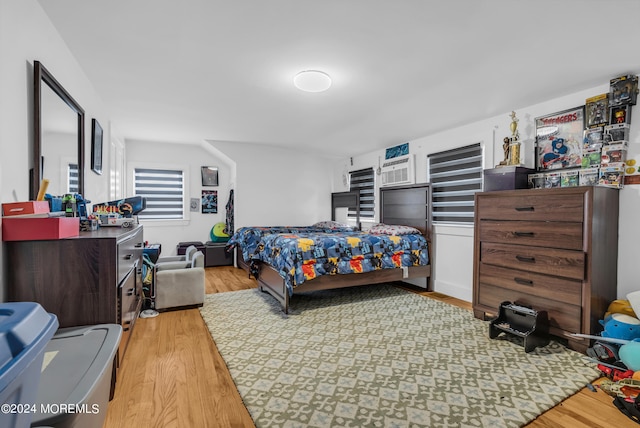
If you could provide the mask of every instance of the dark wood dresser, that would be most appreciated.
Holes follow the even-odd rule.
[[[133,228],[105,227],[93,232],[81,232],[79,237],[56,240],[6,242],[8,285],[8,297],[10,301],[34,301],[40,303],[46,311],[57,316],[61,328],[66,327],[109,323],[122,325],[123,331],[118,354],[121,361],[142,304],[139,269],[143,248],[143,229],[141,225]]]
[[[599,323],[611,302],[617,298],[617,270],[619,190],[601,187],[574,187],[568,188],[513,190],[477,193],[475,199],[474,271],[473,307],[475,317],[484,319],[487,313],[496,315],[502,302],[509,301],[541,311],[548,311],[550,333],[568,339],[570,348],[585,352],[590,341],[566,337],[571,333],[598,334],[601,330]]]

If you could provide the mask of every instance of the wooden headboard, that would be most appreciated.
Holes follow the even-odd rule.
[[[335,221],[335,212],[336,208],[351,208],[356,210],[356,223],[358,228],[360,228],[360,200],[358,191],[351,191],[347,192],[337,192],[331,194],[331,209],[332,213],[330,218]]]
[[[404,225],[413,227],[421,231],[427,239],[431,239],[431,201],[430,184],[425,183],[413,185],[388,187],[382,187],[380,190],[380,222],[391,225]]]

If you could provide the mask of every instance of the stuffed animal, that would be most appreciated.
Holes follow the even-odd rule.
[[[619,357],[622,362],[630,369],[636,372],[640,370],[640,342],[636,341],[631,341],[621,346],[619,350]]]
[[[640,338],[640,320],[634,317],[624,314],[615,313],[600,321],[600,324],[605,328],[601,335],[603,337],[626,340],[630,341],[637,338]]]
[[[638,318],[629,300],[625,300],[619,299],[621,300],[614,300],[609,306],[606,313],[605,312],[604,319],[605,319],[609,316],[615,313],[624,314],[633,317]]]

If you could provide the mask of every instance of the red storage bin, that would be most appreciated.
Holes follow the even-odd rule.
[[[31,214],[50,213],[48,201],[27,201],[25,202],[3,203],[2,206],[2,210],[3,216],[11,216]]]
[[[51,240],[79,236],[79,217],[74,217],[33,218],[25,217],[18,217],[14,218],[8,217],[2,218],[2,241]]]

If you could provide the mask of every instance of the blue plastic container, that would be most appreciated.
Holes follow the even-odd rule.
[[[29,427],[33,416],[40,410],[36,408],[36,400],[43,361],[46,347],[58,328],[58,321],[56,316],[48,313],[37,303],[31,302],[16,302],[14,303],[0,303],[0,405],[2,409],[0,413],[0,427],[7,428],[16,428]]]

